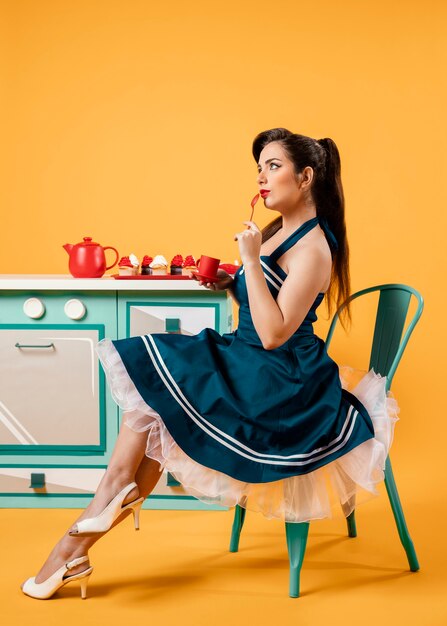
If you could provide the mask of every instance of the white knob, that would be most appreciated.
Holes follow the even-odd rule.
[[[71,319],[76,320],[82,319],[86,313],[86,308],[84,304],[80,300],[76,299],[70,299],[65,303],[64,310],[65,314]]]
[[[23,305],[23,310],[26,315],[31,318],[35,319],[39,319],[44,315],[45,311],[45,306],[42,301],[38,298],[33,297],[26,300]]]

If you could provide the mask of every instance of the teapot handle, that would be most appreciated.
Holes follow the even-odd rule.
[[[110,269],[116,265],[118,261],[119,257],[119,253],[118,252],[115,248],[110,246],[107,246],[103,248],[104,252],[108,249],[113,249],[116,254],[116,258],[112,265],[106,267],[106,272],[109,268]]]

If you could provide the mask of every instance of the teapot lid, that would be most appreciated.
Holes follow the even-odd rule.
[[[96,245],[94,246],[101,245],[96,242],[94,242],[92,241],[92,237],[83,237],[83,244],[81,241],[81,245]]]

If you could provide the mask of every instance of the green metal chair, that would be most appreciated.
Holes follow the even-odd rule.
[[[326,340],[327,349],[341,312],[349,302],[363,295],[380,290],[368,372],[373,367],[375,372],[387,377],[386,392],[390,389],[393,378],[411,334],[423,311],[423,298],[417,290],[404,284],[384,284],[364,289],[353,294],[341,305],[334,315]],[[290,564],[289,596],[295,598],[300,596],[300,573],[306,547],[309,527],[309,522],[295,523],[285,521],[286,539]],[[385,468],[385,485],[396,523],[399,536],[406,553],[411,571],[416,571],[420,568],[412,540],[409,534],[394,478],[390,459],[388,455]],[[229,551],[238,552],[240,535],[247,510],[236,504]],[[412,294],[417,300],[417,309],[402,339],[402,335]],[[353,538],[357,535],[354,509],[347,517],[348,536]]]

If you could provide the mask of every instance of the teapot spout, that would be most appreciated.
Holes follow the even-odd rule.
[[[71,244],[68,243],[62,246],[66,251],[70,256],[70,254],[74,246]]]

